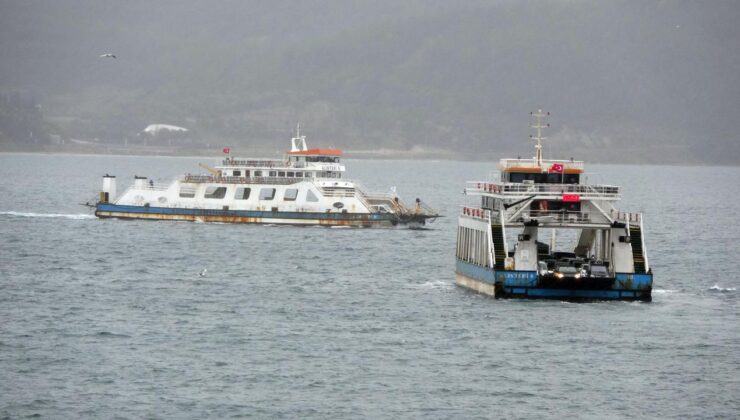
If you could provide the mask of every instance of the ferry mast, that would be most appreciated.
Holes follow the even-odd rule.
[[[529,135],[530,139],[536,140],[537,144],[535,145],[536,153],[535,159],[537,167],[542,167],[543,158],[542,147],[542,140],[545,140],[547,138],[542,136],[542,129],[550,126],[549,122],[543,125],[542,118],[549,116],[551,114],[548,112],[543,112],[542,109],[538,109],[537,112],[530,112],[530,115],[534,116],[536,120],[534,125],[530,125],[537,130],[536,136]]]

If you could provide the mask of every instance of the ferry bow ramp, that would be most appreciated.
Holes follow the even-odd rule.
[[[551,299],[577,301],[610,300],[651,301],[653,277],[645,244],[644,214],[618,210],[616,204],[621,198],[622,189],[615,185],[585,183],[585,162],[573,160],[547,160],[543,159],[542,130],[548,126],[542,120],[550,114],[539,111],[534,113],[536,134],[535,156],[530,159],[501,159],[498,164],[499,172],[498,179],[466,182],[465,195],[475,202],[459,209],[456,245],[456,284],[496,298]],[[575,239],[567,241],[557,241],[561,236]]]

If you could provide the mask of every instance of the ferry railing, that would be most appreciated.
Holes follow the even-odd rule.
[[[237,177],[231,176],[221,177],[205,175],[186,175],[180,179],[182,183],[216,183],[239,184],[260,184],[287,185],[297,183],[306,180],[311,180],[311,178],[298,178],[276,177]]]
[[[283,160],[257,159],[247,159],[249,160],[227,158],[223,160],[222,165],[227,166],[244,166],[264,168],[290,167],[292,162],[287,162]]]
[[[353,197],[357,194],[354,188],[347,188],[325,187],[319,187],[320,190],[324,196],[329,197]]]
[[[560,210],[529,210],[514,216],[515,218],[511,219],[512,215],[505,215],[505,224],[510,225],[516,225],[527,222],[531,220],[538,220],[541,226],[556,225],[564,227],[571,225],[578,227],[586,225],[609,227],[613,221],[621,221],[633,224],[638,224],[641,219],[641,214],[637,213],[619,212],[615,211],[610,214],[611,220],[607,218],[604,214],[596,211],[569,211],[562,209]],[[472,218],[483,219],[487,219],[491,213],[491,210],[478,207],[461,207],[458,215]]]
[[[609,227],[615,219],[610,215],[608,216],[600,211],[590,210],[575,211],[562,209],[558,210],[546,210],[530,209],[515,215],[507,215],[507,223],[523,223],[532,220],[537,220],[544,226],[555,224],[566,227],[569,225],[579,226],[588,225],[604,227]]]
[[[145,186],[146,191],[147,190],[158,191],[164,191],[168,190],[171,184],[156,183],[152,185],[150,184]]]
[[[584,161],[562,160],[543,160],[540,166],[535,160],[529,159],[501,159],[499,162],[499,168],[504,169],[515,168],[538,169],[544,169],[546,170],[554,164],[562,164],[565,170],[570,170],[568,169],[584,171]]]
[[[357,181],[351,181],[355,186],[355,191],[356,189],[358,199],[368,208],[373,205],[378,205],[376,204],[371,204],[371,202],[389,204],[390,206],[395,208],[395,204],[394,199],[397,195],[390,193],[381,193],[371,192],[361,183]]]
[[[468,194],[489,194],[503,196],[510,196],[515,197],[529,195],[578,194],[583,198],[619,198],[619,187],[610,185],[574,184],[515,183],[475,181],[467,181],[465,191]]]
[[[148,184],[137,186],[136,184],[128,186],[123,192],[118,194],[117,198],[123,197],[128,193],[134,189],[140,191],[142,190],[147,191],[166,191],[170,188],[171,184],[161,184],[163,183],[152,184],[146,183]]]
[[[487,221],[490,220],[491,211],[490,210],[477,207],[461,206],[459,211],[459,215],[462,216],[478,220],[483,220]]]
[[[528,215],[529,219],[538,219],[545,223],[549,222],[564,223],[569,223],[588,224],[592,223],[597,224],[602,224],[609,223],[609,221],[605,219],[601,213],[588,211],[547,210],[529,210]],[[524,221],[525,219],[524,214],[517,220]]]
[[[611,210],[610,215],[614,220],[629,223],[640,224],[642,220],[642,214],[640,213],[623,212],[615,210]]]

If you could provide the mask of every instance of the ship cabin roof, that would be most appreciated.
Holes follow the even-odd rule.
[[[223,160],[222,164],[209,172],[225,177],[243,178],[278,179],[291,180],[295,178],[341,178],[345,168],[340,162],[342,151],[338,149],[306,149],[287,152],[287,160],[265,159],[243,159],[228,157]]]
[[[330,148],[313,148],[315,149],[293,150],[287,153],[289,162],[305,162],[306,164],[319,163],[326,163],[330,164],[339,163],[343,154],[341,150]]]
[[[288,155],[297,156],[295,155],[308,156],[335,156],[337,157],[342,156],[343,152],[339,149],[327,148],[315,148],[313,149],[302,150],[296,151],[292,151],[288,152]]]
[[[501,159],[498,166],[501,173],[501,177],[502,181],[516,183],[527,182],[557,184],[578,184],[580,180],[580,176],[584,171],[584,161],[566,160],[543,160],[539,162],[535,159],[518,159]]]

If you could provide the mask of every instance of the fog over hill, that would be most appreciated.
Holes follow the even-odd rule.
[[[529,112],[541,108],[553,113],[546,153],[605,161],[740,164],[740,129],[740,2],[614,1],[381,1],[89,1],[0,1],[0,150],[20,150],[74,144],[85,145],[161,145],[171,152],[228,145],[245,154],[250,148],[283,150],[295,124],[299,120],[312,146],[335,146],[353,150],[393,149],[471,158],[531,154]],[[161,139],[142,139],[141,131],[150,124],[168,124],[188,128],[188,134]],[[98,57],[107,51],[116,54],[116,59]]]

